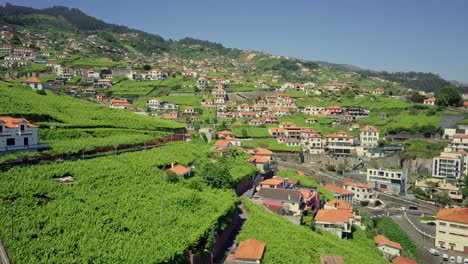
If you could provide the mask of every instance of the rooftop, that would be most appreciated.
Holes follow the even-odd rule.
[[[401,245],[399,243],[391,241],[391,240],[386,237],[382,235],[376,235],[378,236],[374,237],[374,241],[379,245],[384,245],[399,249],[403,249]]]
[[[259,260],[262,258],[265,248],[266,244],[254,239],[250,238],[250,239],[240,242],[235,254],[236,259],[246,259]]]
[[[436,216],[437,220],[442,220],[467,224],[468,224],[468,208],[466,207],[464,208],[447,208],[440,210]]]

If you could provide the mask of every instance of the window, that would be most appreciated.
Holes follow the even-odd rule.
[[[8,138],[7,141],[7,146],[14,146],[15,144],[15,139],[13,138]]]
[[[3,125],[0,125],[0,133],[4,132],[3,131]]]
[[[29,139],[30,138],[26,137],[24,139],[24,145],[27,146],[29,145]]]
[[[24,131],[25,129],[25,125],[21,125],[20,127],[21,131]]]
[[[446,223],[444,222],[440,222],[439,225],[442,226],[446,226]]]

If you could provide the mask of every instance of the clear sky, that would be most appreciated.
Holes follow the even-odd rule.
[[[129,27],[160,35],[165,38],[179,39],[187,36],[221,43],[227,47],[258,50],[270,53],[307,59],[351,64],[373,70],[434,72],[449,80],[458,80],[468,83],[468,0],[289,0],[198,0],[135,0],[131,1],[117,0],[9,0],[13,4],[42,8],[58,5],[78,8],[90,15],[111,23],[125,25]],[[1,5],[7,1],[0,0]]]

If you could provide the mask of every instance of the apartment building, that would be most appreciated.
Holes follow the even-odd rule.
[[[390,193],[396,195],[406,196],[407,171],[407,170],[398,169],[394,169],[372,168],[374,169],[367,168],[367,183],[372,186],[381,191]]]
[[[340,155],[351,155],[356,154],[355,139],[355,137],[347,134],[346,132],[337,132],[337,133],[324,136],[326,137],[326,142],[325,147],[327,152],[331,154]]]
[[[0,155],[9,152],[29,150],[37,150],[47,148],[47,144],[38,144],[38,126],[33,124],[26,119],[9,117],[10,116],[0,116]]]
[[[441,155],[433,158],[433,168],[432,177],[447,177],[458,178],[462,176],[462,175],[466,175],[467,169],[468,157],[468,153],[463,151],[452,151],[448,152],[442,152]]]
[[[443,209],[438,212],[436,216],[436,226],[435,245],[436,247],[445,248],[452,251],[462,252],[468,255],[468,208],[449,208]]]
[[[373,189],[373,186],[366,184],[358,184],[351,181],[349,181],[344,183],[344,187],[345,189],[354,193],[354,197],[353,200],[358,203],[365,204],[375,201],[376,197],[376,195]]]
[[[379,130],[373,126],[368,125],[360,129],[360,145],[363,147],[373,147],[378,146],[379,134]]]

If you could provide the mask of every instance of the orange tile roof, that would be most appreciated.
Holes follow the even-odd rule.
[[[324,187],[329,190],[340,194],[343,195],[353,195],[354,193],[350,191],[344,189],[337,186],[331,185],[325,185]]]
[[[221,147],[227,147],[230,143],[230,141],[228,140],[218,140],[214,145],[214,146]]]
[[[183,175],[191,171],[192,169],[179,164],[178,164],[174,166],[169,169],[169,171],[173,172],[178,175]]]
[[[267,149],[261,148],[257,147],[259,148],[255,148],[248,151],[249,154],[256,155],[272,155],[273,153],[273,152]]]
[[[7,116],[0,116],[0,122],[3,122],[7,128],[18,128],[18,124],[22,122],[26,122],[27,127],[37,127],[39,126],[29,123],[31,122],[27,120],[22,118],[15,118]]]
[[[262,185],[274,185],[276,186],[282,184],[284,181],[284,179],[278,179],[278,178],[276,179],[273,178],[265,180],[259,183]]]
[[[353,136],[346,134],[348,133],[339,132],[338,133],[327,135],[325,136],[328,138],[354,138]]]
[[[361,128],[360,132],[361,131],[364,132],[366,131],[379,132],[379,130],[373,126],[369,125],[364,126],[366,127]]]
[[[340,210],[346,210],[350,212],[352,212],[352,206],[351,206],[347,203],[345,201],[338,199],[334,199],[336,200],[328,201],[330,202],[326,203],[326,206],[333,207]]]
[[[467,224],[468,224],[468,208],[466,207],[464,208],[448,208],[440,210],[436,216],[437,219],[442,220]]]
[[[429,98],[427,99],[423,100],[426,102],[435,102],[436,100],[436,98]]]
[[[31,77],[23,81],[23,83],[42,83],[42,82],[39,78],[32,76],[34,77]]]
[[[457,134],[453,135],[453,138],[468,138],[468,135],[464,134]]]
[[[268,158],[261,156],[255,156],[253,157],[252,157],[246,160],[247,162],[260,163],[268,163],[270,160]]]
[[[230,131],[222,131],[217,134],[226,135],[234,135],[234,133]]]
[[[242,123],[240,122],[235,122],[231,125],[239,126],[237,125],[242,125]]]
[[[370,189],[374,188],[374,187],[368,184],[359,184],[358,187],[363,188]]]
[[[394,248],[403,249],[401,245],[399,243],[391,241],[391,240],[386,237],[382,235],[378,235],[374,237],[374,241],[379,245],[386,245]]]
[[[349,221],[349,218],[355,217],[354,216],[351,212],[344,210],[336,210],[332,209],[326,210],[323,209],[318,211],[316,217],[315,216],[315,221],[321,222],[334,223],[340,222],[344,223]]]
[[[250,238],[250,239],[240,242],[235,254],[236,259],[246,259],[259,260],[262,258],[265,248],[266,244],[254,239]]]
[[[403,257],[404,256],[398,256],[393,260],[392,264],[417,264],[417,262],[411,259]]]

